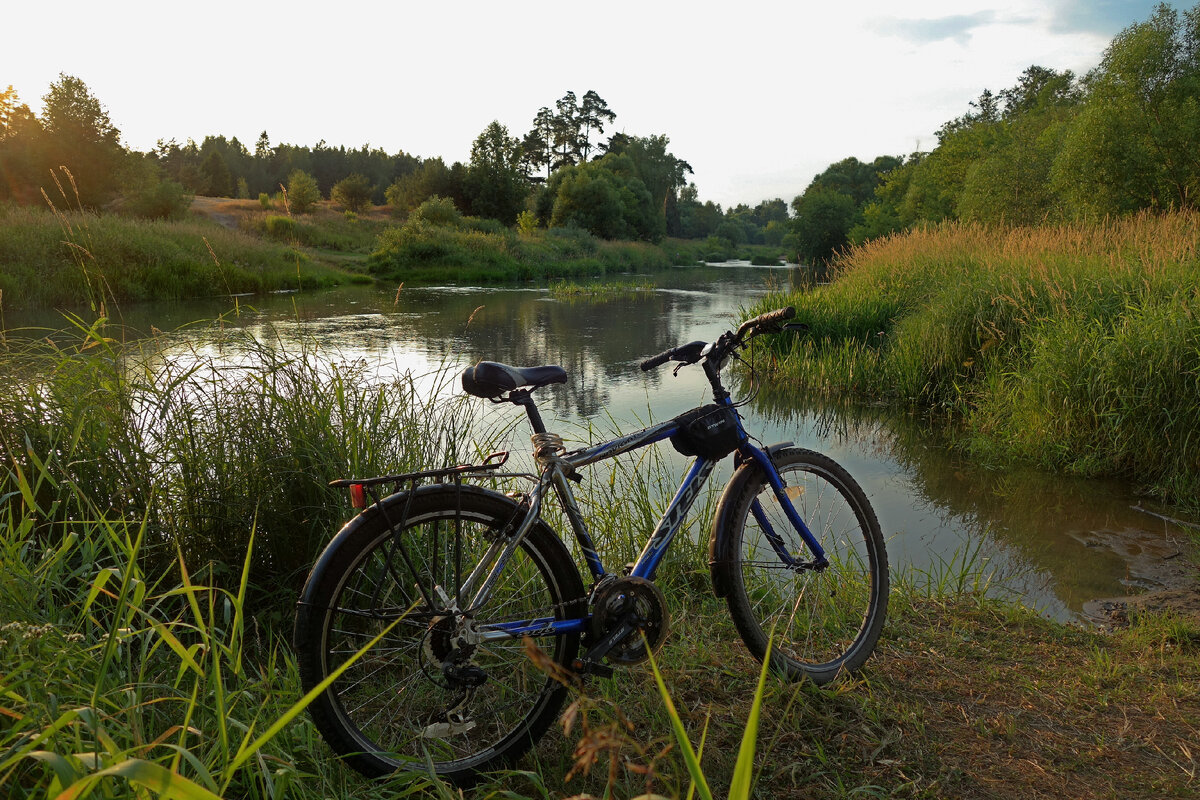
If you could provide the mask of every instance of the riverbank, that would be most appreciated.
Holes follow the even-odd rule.
[[[777,341],[769,365],[774,380],[817,396],[858,398],[951,415],[963,423],[957,446],[983,462],[1024,463],[1080,475],[1125,477],[1146,491],[1195,511],[1200,505],[1200,314],[1200,214],[1142,215],[1099,223],[1012,229],[952,224],[898,235],[851,250],[836,263],[837,280],[825,287],[769,297],[761,307],[791,304],[812,330],[794,346]]]
[[[401,222],[379,207],[354,215],[322,201],[309,214],[293,215],[281,203],[199,197],[193,199],[191,216],[184,220],[146,221],[115,214],[0,205],[0,309],[89,308],[151,300],[175,300],[315,289],[350,283],[426,284],[463,283],[494,285],[531,280],[594,279],[626,273],[648,273],[682,265],[739,258],[777,264],[782,250],[762,246],[733,248],[720,242],[667,239],[660,243],[605,241],[575,229],[516,231],[491,221],[465,217],[435,198]]]
[[[149,300],[174,300],[287,290],[315,289],[370,279],[316,258],[310,251],[286,242],[273,241],[199,217],[177,221],[145,221],[112,214],[54,211],[0,204],[0,291],[4,308],[91,308]]]
[[[296,588],[315,554],[350,510],[343,492],[328,489],[327,477],[461,461],[453,446],[480,433],[406,379],[375,382],[356,359],[335,364],[228,330],[215,347],[240,367],[213,358],[163,366],[149,341],[121,354],[100,328],[77,343],[6,342],[5,371],[40,379],[0,381],[0,498],[0,664],[5,724],[0,730],[0,795],[29,796],[95,779],[103,769],[114,796],[133,796],[130,780],[157,790],[185,779],[215,796],[321,798],[402,797],[411,785],[363,782],[340,766],[295,704],[301,692],[288,635]],[[1025,608],[985,598],[986,564],[964,559],[935,572],[897,568],[884,636],[864,675],[824,690],[769,681],[758,759],[760,791],[779,797],[841,797],[853,790],[893,796],[1024,797],[1053,796],[1124,797],[1148,790],[1160,797],[1185,797],[1195,791],[1200,723],[1200,627],[1180,617],[1147,613],[1112,635],[1054,623]],[[648,790],[684,798],[687,779],[648,668],[641,666],[592,683],[569,736],[555,729],[519,770],[492,778],[467,797],[563,797],[585,792],[602,797],[614,762],[612,796],[629,798]],[[735,635],[724,604],[711,596],[704,539],[676,542],[659,572],[674,624],[658,660],[693,742],[705,737],[704,767],[714,786],[727,786],[756,677],[756,665]],[[645,481],[667,482],[661,473],[625,470],[580,488],[582,502],[607,514],[596,544],[618,554],[656,510]],[[597,758],[592,774],[566,779],[580,756]]]

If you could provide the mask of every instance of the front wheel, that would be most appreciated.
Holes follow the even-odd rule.
[[[761,661],[767,652],[769,635],[773,632],[771,659],[775,671],[790,679],[808,678],[821,685],[843,672],[860,669],[873,651],[885,620],[889,586],[886,550],[876,517],[860,487],[841,466],[822,454],[795,448],[776,452],[773,458],[785,486],[785,493],[822,548],[829,565],[822,568],[811,568],[813,556],[789,519],[762,469],[752,464],[730,511],[719,521],[725,529],[717,532],[717,540],[725,539],[724,559],[716,564],[735,626],[752,654]]]
[[[391,624],[391,632],[347,669],[309,707],[322,737],[354,768],[372,778],[398,770],[425,771],[429,762],[440,776],[456,784],[469,784],[478,773],[506,766],[528,749],[552,725],[567,690],[530,660],[520,639],[480,636],[480,632],[542,620],[579,618],[587,612],[584,589],[577,569],[561,540],[543,522],[536,523],[503,569],[488,602],[464,615],[449,612],[467,574],[511,523],[518,522],[525,511],[509,498],[474,487],[430,486],[383,501],[386,514],[373,506],[345,527],[322,554],[303,591],[293,636],[304,690],[311,690]],[[537,644],[561,669],[569,666],[578,649],[579,633],[537,638]]]

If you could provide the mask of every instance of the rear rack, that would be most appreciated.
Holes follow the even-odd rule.
[[[508,461],[509,451],[497,451],[488,455],[480,465],[460,465],[439,469],[366,478],[350,478],[331,481],[328,485],[335,488],[346,488],[354,485],[371,486],[388,483],[400,484],[405,483],[415,484],[428,479],[440,479],[496,470]]]
[[[349,488],[352,506],[357,509],[366,509],[369,497],[372,505],[382,505],[383,495],[376,487],[386,484],[393,484],[397,493],[403,490],[414,491],[423,481],[430,480],[436,483],[453,483],[460,487],[464,478],[488,476],[493,478],[510,477],[537,479],[534,475],[523,473],[500,473],[496,471],[508,461],[509,451],[497,451],[490,454],[479,464],[468,464],[438,469],[365,478],[344,478],[331,481],[328,485],[334,488]]]

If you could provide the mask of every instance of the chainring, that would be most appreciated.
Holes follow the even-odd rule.
[[[628,613],[632,613],[637,629],[618,642],[605,656],[612,663],[625,666],[641,663],[660,648],[669,631],[669,615],[664,594],[656,584],[641,577],[625,576],[598,586],[594,599],[592,634],[595,638],[601,638],[618,626]]]

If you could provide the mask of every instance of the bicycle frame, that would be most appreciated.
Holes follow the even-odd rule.
[[[476,583],[482,581],[466,608],[479,609],[485,604],[496,581],[519,544],[539,518],[542,504],[552,487],[559,499],[592,577],[597,582],[609,574],[597,551],[569,484],[569,478],[579,468],[663,441],[678,432],[679,427],[674,420],[662,423],[577,451],[546,459],[537,484],[528,497],[529,508],[520,524],[512,535],[494,543],[460,588],[462,594],[470,594]],[[822,568],[826,563],[824,552],[794,506],[768,452],[751,444],[736,414],[739,445],[737,451],[741,461],[752,461],[762,469],[787,517],[808,547],[813,560],[803,562],[786,550],[783,540],[771,527],[758,499],[753,499],[751,511],[783,564],[796,571]],[[719,460],[698,457],[694,461],[632,567],[631,576],[652,580],[661,561]],[[586,630],[591,617],[568,620],[548,618],[479,625],[475,634],[482,640],[531,636],[559,635]],[[530,401],[526,405],[536,432],[542,424]],[[721,404],[732,405],[726,396]]]

